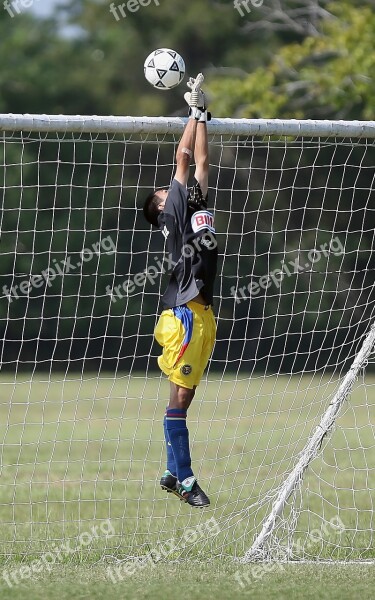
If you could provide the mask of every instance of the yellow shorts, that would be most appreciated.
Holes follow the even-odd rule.
[[[186,305],[163,311],[159,319],[154,332],[156,340],[163,348],[163,353],[158,358],[158,363],[161,370],[168,376],[169,380],[188,389],[192,389],[199,384],[213,349],[216,333],[216,325],[214,315],[211,307],[206,307],[190,300]]]

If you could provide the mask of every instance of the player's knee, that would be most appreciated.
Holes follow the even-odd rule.
[[[193,389],[186,388],[175,383],[171,382],[171,392],[169,404],[169,408],[177,408],[181,410],[187,410],[195,394],[195,385]]]
[[[193,399],[195,392],[195,390],[182,387],[179,387],[177,391],[177,395],[176,399],[178,406],[178,408],[185,410],[189,408],[190,404]]]
[[[194,396],[194,390],[183,388],[179,388],[178,394],[178,398],[181,408],[183,408],[188,409],[192,400]]]

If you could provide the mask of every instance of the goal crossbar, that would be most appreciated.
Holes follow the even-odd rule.
[[[140,134],[182,134],[187,118],[171,117],[153,117],[81,116],[22,114],[0,114],[0,131],[29,131],[63,133],[99,133]],[[220,135],[273,136],[305,136],[318,137],[322,136],[344,138],[350,137],[375,139],[375,121],[288,120],[278,119],[237,119],[217,118],[208,123],[209,133]]]

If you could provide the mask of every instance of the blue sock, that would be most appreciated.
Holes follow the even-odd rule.
[[[189,445],[189,435],[186,423],[186,411],[179,409],[173,409],[167,408],[165,417],[166,427],[173,453],[176,467],[178,480],[181,482],[187,478],[193,476],[193,472],[191,468],[191,459]]]
[[[171,445],[167,429],[167,425],[166,416],[164,416],[164,423],[163,421],[165,440],[166,444],[167,462],[167,468],[170,472],[172,475],[177,476],[177,473],[176,464],[173,452],[172,445]]]

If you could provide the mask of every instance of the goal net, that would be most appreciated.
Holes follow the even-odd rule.
[[[156,368],[159,351],[152,333],[161,308],[159,299],[171,269],[164,258],[163,236],[150,230],[141,213],[144,196],[155,186],[169,185],[174,173],[176,148],[185,120],[1,115],[1,139],[0,310],[1,344],[0,406],[1,452],[0,502],[2,518],[0,554],[30,558],[49,552],[50,561],[108,558],[126,565],[142,556],[151,560],[210,557],[361,560],[374,558],[375,453],[374,288],[374,202],[375,123],[216,119],[210,123],[210,207],[214,208],[220,257],[215,300],[218,329],[216,347],[188,415],[194,472],[211,499],[211,507],[199,512],[162,491],[158,482],[165,465],[162,419],[168,396],[168,383]]]

